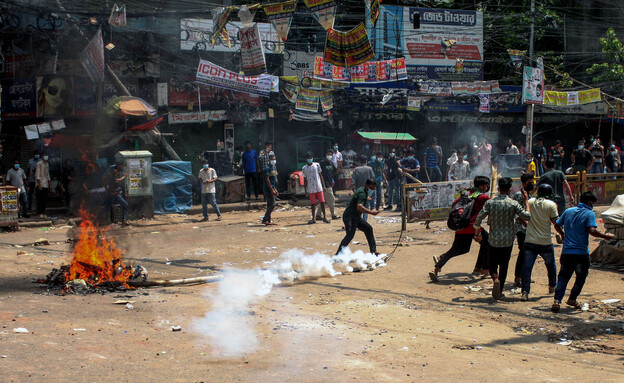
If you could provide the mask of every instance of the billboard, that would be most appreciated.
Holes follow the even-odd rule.
[[[409,77],[413,79],[453,81],[474,81],[483,79],[483,13],[476,11],[425,8],[393,6],[383,6],[375,29],[368,25],[369,37],[374,43],[374,50],[378,61],[386,58],[405,57]],[[463,61],[463,65],[455,65]]]

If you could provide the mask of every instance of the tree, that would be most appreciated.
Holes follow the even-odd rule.
[[[621,92],[624,88],[623,84],[624,80],[624,45],[619,40],[614,30],[610,27],[604,36],[599,39],[602,46],[602,52],[607,62],[594,64],[586,71],[593,76],[593,82],[602,84],[612,90]]]

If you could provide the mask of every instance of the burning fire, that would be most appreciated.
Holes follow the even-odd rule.
[[[105,236],[106,229],[102,230],[93,222],[92,218],[85,211],[81,211],[82,221],[80,225],[78,242],[75,245],[73,254],[74,256],[68,272],[65,275],[67,281],[78,279],[82,279],[88,284],[93,286],[110,282],[119,283],[124,287],[129,288],[127,283],[133,275],[132,267],[124,265],[122,260],[123,252],[116,245],[113,239]]]

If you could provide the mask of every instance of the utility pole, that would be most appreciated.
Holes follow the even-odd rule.
[[[535,0],[531,0],[530,11],[530,30],[529,53],[529,66],[533,67],[534,41],[534,35],[535,13]],[[529,106],[527,109],[527,126],[528,130],[527,145],[528,145],[527,150],[532,153],[533,147],[534,125],[534,104],[529,104]]]

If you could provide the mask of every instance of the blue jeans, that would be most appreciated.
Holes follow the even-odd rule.
[[[545,263],[547,269],[549,284],[550,288],[556,286],[556,265],[553,245],[539,245],[525,242],[524,247],[524,263],[522,271],[522,291],[530,294],[531,280],[531,276],[534,265],[538,255],[542,257]]]
[[[203,216],[204,218],[208,218],[208,208],[207,206],[209,202],[216,212],[217,216],[220,217],[221,215],[219,208],[216,201],[216,197],[215,193],[202,193],[201,196],[202,210]]]
[[[23,192],[19,193],[19,200],[21,208],[22,213],[21,214],[22,217],[27,217],[28,215],[28,199],[27,194],[26,192]]]
[[[400,181],[398,178],[396,178],[388,182],[388,207],[392,207],[396,200],[396,202],[397,207],[401,207],[400,188],[401,186]]]
[[[575,273],[576,277],[574,285],[571,290],[569,299],[575,301],[580,294],[587,278],[590,264],[590,259],[589,254],[562,254],[560,258],[561,266],[556,287],[554,301],[561,302],[565,294],[568,283],[571,278],[573,273]]]
[[[603,164],[601,163],[594,163],[591,168],[590,170],[590,174],[601,174],[603,171]]]
[[[428,167],[427,169],[428,175],[429,173],[430,182],[438,182],[442,181],[442,174],[440,169],[437,165],[436,167]]]

